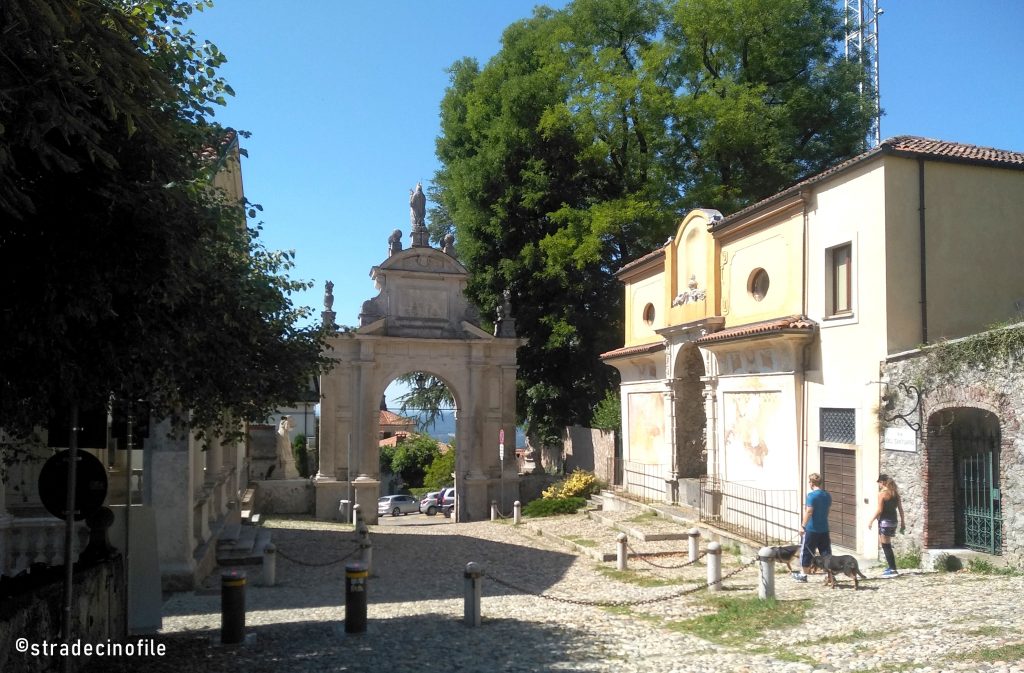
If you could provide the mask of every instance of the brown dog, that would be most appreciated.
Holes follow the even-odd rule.
[[[812,561],[814,569],[823,571],[827,574],[825,584],[833,588],[837,586],[836,574],[843,574],[853,579],[855,590],[859,588],[858,577],[868,579],[859,569],[859,564],[855,556],[845,555],[836,556],[832,555],[814,556]]]
[[[776,546],[770,547],[774,561],[778,563],[782,563],[786,565],[789,572],[792,574],[793,570],[790,564],[795,558],[800,549],[800,545],[788,545],[784,546]]]

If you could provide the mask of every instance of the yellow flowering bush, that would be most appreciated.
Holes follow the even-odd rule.
[[[542,498],[547,499],[577,497],[585,498],[599,490],[600,485],[596,476],[591,472],[577,468],[565,479],[557,482],[542,492]]]

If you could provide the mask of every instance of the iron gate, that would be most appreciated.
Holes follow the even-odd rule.
[[[995,555],[1002,554],[1002,522],[999,481],[998,436],[990,432],[968,429],[954,428],[952,435],[953,449],[956,465],[956,544]]]

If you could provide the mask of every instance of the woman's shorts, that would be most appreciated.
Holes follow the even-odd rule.
[[[897,521],[880,520],[879,523],[879,535],[893,538],[896,534]]]

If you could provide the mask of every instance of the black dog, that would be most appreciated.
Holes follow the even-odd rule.
[[[815,570],[821,570],[827,574],[825,584],[833,588],[837,586],[836,574],[843,574],[853,579],[855,590],[859,588],[858,577],[868,579],[860,570],[858,562],[854,556],[846,555],[835,556],[830,554],[824,556],[815,556],[812,563]]]
[[[778,563],[782,563],[786,565],[788,569],[792,574],[793,570],[790,564],[798,553],[800,549],[800,545],[788,545],[786,546],[776,546],[770,547],[772,554],[771,558]]]

